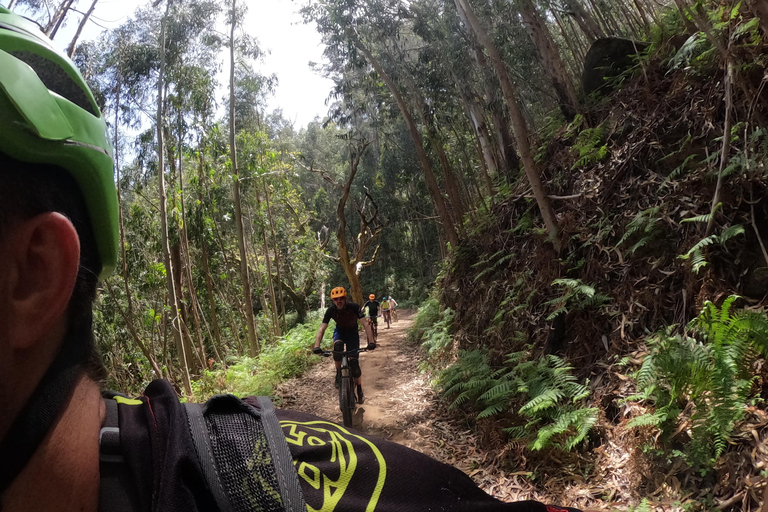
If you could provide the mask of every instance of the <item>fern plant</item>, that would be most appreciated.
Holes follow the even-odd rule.
[[[604,142],[604,129],[599,126],[595,128],[588,128],[581,131],[578,135],[571,150],[577,156],[577,160],[571,168],[574,169],[598,162],[606,158],[609,153],[607,145]]]
[[[674,333],[674,326],[659,333],[648,341],[650,351],[636,374],[637,394],[626,399],[632,401],[645,401],[654,405],[654,411],[635,418],[629,423],[629,427],[652,426],[659,427],[665,436],[673,435],[678,426],[687,422],[690,439],[684,458],[691,466],[704,470],[710,469],[726,449],[735,425],[743,418],[746,406],[752,402],[753,364],[758,355],[768,353],[768,321],[763,314],[732,310],[733,303],[739,297],[730,295],[719,308],[711,302],[706,303],[699,317],[690,322],[684,334]]]
[[[427,357],[423,364],[423,368],[431,370],[433,366],[439,364],[450,356],[453,344],[452,326],[455,313],[449,308],[443,309],[436,298],[430,298],[419,308],[414,322],[408,333],[409,342],[421,342],[421,347],[426,353]]]
[[[546,302],[545,304],[554,306],[554,311],[547,316],[546,320],[550,321],[562,313],[566,313],[570,310],[582,310],[592,308],[599,308],[612,300],[610,296],[597,292],[593,286],[585,283],[578,279],[555,279],[551,284],[560,288],[562,292],[561,295]]]
[[[483,277],[500,269],[517,255],[514,253],[508,253],[506,249],[502,249],[488,257],[481,259],[472,265],[472,268],[483,268],[474,278],[472,282],[476,282]]]
[[[692,271],[697,274],[702,268],[708,264],[704,250],[706,247],[714,245],[723,245],[731,239],[745,232],[743,226],[736,224],[726,228],[719,234],[713,234],[706,237],[699,241],[684,254],[677,257],[684,260],[691,260]],[[683,223],[687,222],[708,223],[713,216],[722,205],[722,203],[718,203],[711,213],[697,216],[680,221]]]
[[[632,255],[642,248],[647,246],[658,240],[664,236],[664,232],[659,213],[660,207],[652,207],[637,213],[633,219],[628,223],[627,228],[624,234],[617,244],[619,246],[633,242],[629,248],[628,253]]]
[[[587,385],[579,383],[571,373],[573,368],[557,356],[549,355],[533,360],[530,350],[514,352],[508,355],[504,366],[495,370],[489,366],[487,351],[476,350],[461,353],[458,361],[442,373],[438,381],[442,394],[453,399],[450,407],[456,407],[469,403],[479,411],[477,418],[483,418],[515,412],[519,425],[504,429],[512,438],[526,440],[530,449],[539,450],[550,447],[571,450],[583,441],[597,420],[597,408],[589,408],[581,406],[591,394]]]
[[[439,320],[425,330],[423,336],[422,349],[427,353],[427,358],[433,361],[438,360],[445,359],[449,353],[453,343],[452,329],[451,328],[455,314],[452,309],[448,308],[441,312]]]

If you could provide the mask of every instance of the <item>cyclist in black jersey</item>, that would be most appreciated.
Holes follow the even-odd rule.
[[[343,287],[336,287],[331,292],[331,298],[334,304],[326,310],[324,317],[316,336],[313,352],[317,354],[323,353],[320,345],[330,320],[335,320],[337,332],[334,332],[334,351],[340,352],[346,350],[356,350],[360,348],[360,341],[358,331],[358,323],[362,324],[366,334],[369,350],[376,347],[371,327],[368,322],[360,322],[366,315],[358,304],[348,301],[346,291]],[[362,387],[361,371],[358,355],[351,355],[349,359],[350,369],[355,380],[358,401],[361,405],[364,401],[364,393]],[[340,385],[342,356],[338,354],[333,354],[336,370],[335,385],[338,390]]]
[[[367,312],[367,315],[370,321],[374,335],[374,338],[377,334],[378,320],[380,306],[379,302],[375,300],[376,298],[375,294],[369,294],[369,300],[365,302],[363,306],[363,310]]]

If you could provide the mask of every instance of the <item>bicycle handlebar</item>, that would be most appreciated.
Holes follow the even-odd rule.
[[[354,350],[344,351],[340,351],[324,350],[320,355],[325,357],[329,357],[335,354],[339,354],[343,356],[349,356],[364,352],[368,350],[367,346],[366,348],[361,348]]]

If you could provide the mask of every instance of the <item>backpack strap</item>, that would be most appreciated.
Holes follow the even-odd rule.
[[[307,508],[303,496],[291,453],[276,415],[274,407],[269,397],[261,396],[258,400],[263,425],[277,474],[282,499],[286,512],[305,512]]]
[[[232,506],[219,476],[219,472],[216,465],[208,429],[204,417],[204,411],[202,405],[194,403],[184,403],[190,430],[198,457],[202,467],[204,476],[207,483],[220,512],[234,512]]]
[[[249,396],[250,404],[232,395],[219,395],[210,399],[204,406],[186,405],[189,422],[198,457],[204,468],[204,474],[215,499],[222,511],[231,512],[248,512],[254,510],[281,510],[287,512],[308,512],[298,477],[289,448],[270,400],[265,397],[254,398]]]
[[[105,421],[100,431],[99,438],[99,458],[100,482],[98,511],[103,512],[136,512],[140,510],[135,486],[122,453],[120,442],[120,433],[117,402],[113,399],[105,399],[106,413]]]

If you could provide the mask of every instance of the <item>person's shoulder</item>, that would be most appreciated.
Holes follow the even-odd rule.
[[[360,305],[354,302],[347,302],[346,307],[348,309],[353,309],[355,310],[360,309]]]

